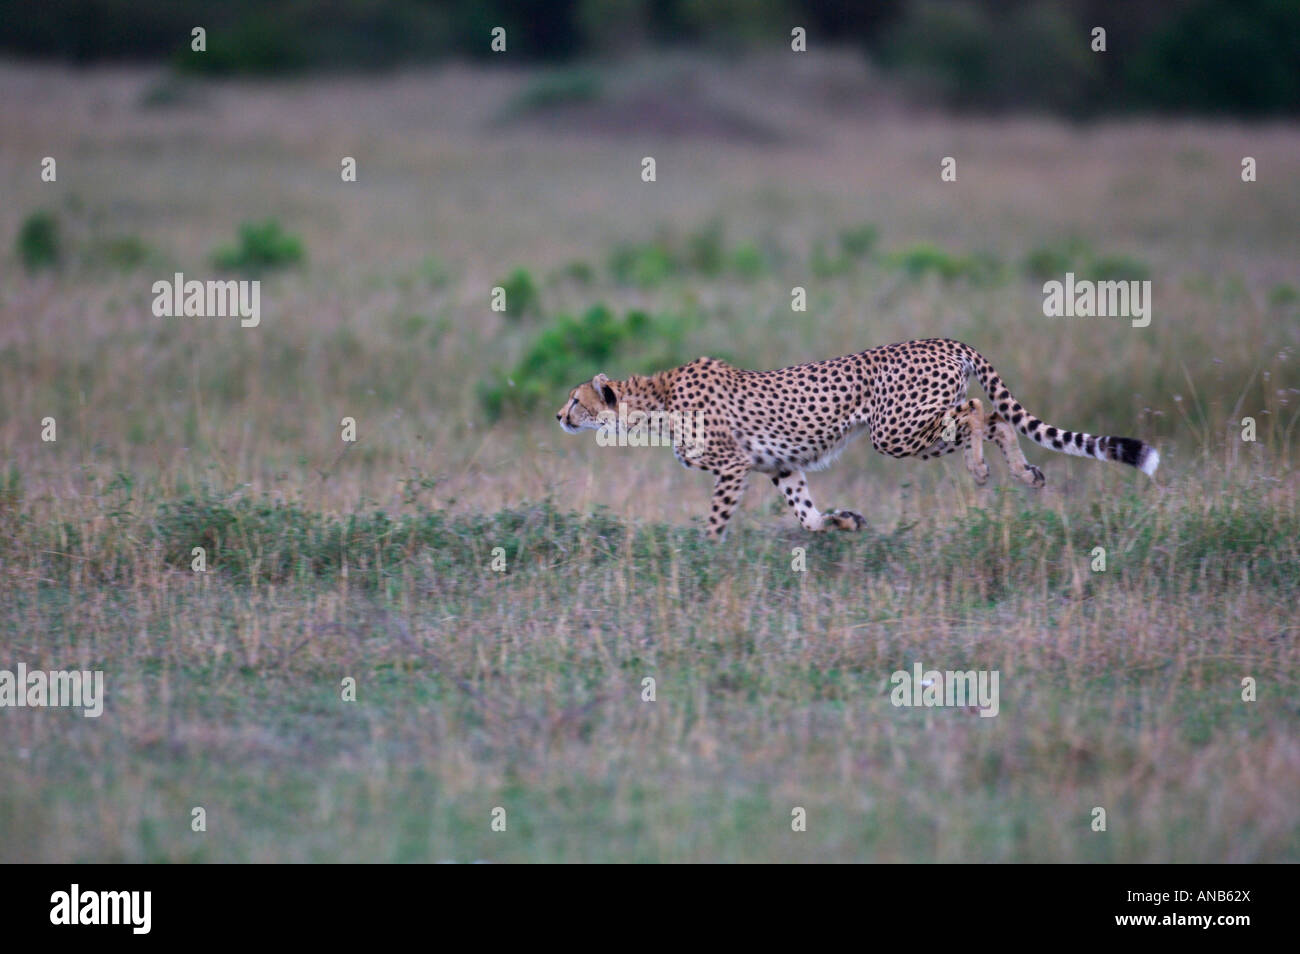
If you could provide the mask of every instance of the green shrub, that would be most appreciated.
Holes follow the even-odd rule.
[[[237,244],[220,247],[213,255],[213,261],[217,268],[230,271],[260,272],[299,264],[304,258],[303,244],[300,237],[284,231],[276,219],[267,219],[261,222],[242,224],[239,228],[239,238]]]
[[[507,278],[497,284],[505,291],[505,314],[507,318],[518,321],[531,313],[540,313],[541,309],[538,289],[529,272],[521,267],[513,270]]]
[[[641,311],[631,311],[620,320],[604,305],[594,305],[579,318],[566,314],[557,315],[535,335],[515,368],[480,381],[476,395],[490,419],[495,420],[508,410],[527,412],[549,400],[558,404],[568,389],[602,371],[613,374],[614,363],[621,360],[632,372],[647,373],[684,363],[682,344],[693,322],[685,317],[670,315],[651,316]]]
[[[1029,277],[1036,280],[1060,279],[1068,272],[1074,272],[1077,278],[1100,281],[1109,280],[1144,280],[1149,277],[1150,269],[1144,262],[1125,255],[1098,255],[1091,250],[1088,243],[1078,238],[1072,238],[1036,248],[1028,253],[1022,262],[1022,270]]]
[[[963,277],[973,277],[979,274],[983,266],[972,258],[954,255],[930,243],[918,243],[893,254],[890,258],[891,262],[911,278],[918,279],[930,274],[935,274],[947,281]]]
[[[44,210],[38,210],[27,217],[20,228],[16,241],[16,247],[20,258],[28,271],[56,267],[61,261],[63,256],[60,232],[57,219],[54,213]]]

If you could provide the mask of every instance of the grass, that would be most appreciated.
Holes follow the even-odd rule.
[[[543,72],[530,81],[505,107],[501,117],[503,121],[537,113],[544,113],[558,108],[597,101],[604,95],[604,82],[598,71],[583,67]]]
[[[1300,814],[1281,789],[1299,781],[1290,702],[1298,669],[1293,615],[1300,522],[1294,499],[1194,505],[1180,489],[1154,499],[1129,492],[1052,512],[1005,491],[958,522],[938,519],[851,535],[812,537],[755,523],[739,529],[722,560],[694,529],[577,515],[544,503],[474,518],[437,511],[333,517],[287,503],[211,494],[155,503],[116,487],[101,504],[90,536],[22,520],[0,555],[17,582],[0,623],[49,637],[16,645],[27,665],[109,667],[110,711],[99,721],[15,710],[5,724],[25,742],[6,754],[5,817],[50,832],[92,832],[88,841],[7,839],[6,861],[70,857],[118,861],[381,860],[964,860],[1106,861],[1289,860]],[[994,721],[951,710],[893,710],[885,677],[918,661],[929,667],[998,669],[1004,710]],[[189,809],[204,806],[220,838],[188,834]],[[787,818],[794,805],[809,810],[809,838],[792,839]],[[1113,549],[1106,573],[1091,573],[1089,550],[1099,540]],[[210,547],[207,573],[190,572],[190,544]],[[509,837],[488,832],[489,810],[506,807]],[[1107,807],[1111,833],[1089,832],[1092,806]],[[1261,681],[1261,702],[1240,702],[1242,676]],[[107,815],[120,823],[88,830],[77,819]],[[806,548],[807,572],[791,570],[792,547]],[[346,676],[357,680],[357,702],[340,701]],[[641,701],[643,678],[656,679],[656,702]],[[505,549],[506,571],[490,570],[494,546]],[[1232,776],[1235,796],[1225,802],[1218,779]]]
[[[0,211],[0,233],[14,238],[37,209],[57,210],[67,267],[26,273],[13,246],[0,315],[0,666],[103,668],[109,693],[103,718],[27,709],[0,712],[0,861],[458,860],[1296,861],[1300,856],[1297,586],[1300,582],[1295,277],[1300,160],[1294,128],[1201,124],[1095,124],[1086,134],[1042,120],[974,121],[844,112],[858,74],[824,78],[810,52],[800,73],[699,65],[698,81],[781,134],[769,143],[646,127],[646,148],[568,125],[562,135],[502,118],[535,77],[466,69],[285,86],[204,81],[164,110],[144,107],[153,77],[132,69],[72,74],[0,65],[0,91],[25,135],[0,137],[0,171],[18,185]],[[1055,425],[1151,439],[1164,458],[1155,484],[1129,470],[1025,448],[1049,479],[1041,493],[1010,484],[995,458],[991,486],[977,491],[957,461],[894,462],[859,442],[810,483],[817,504],[861,510],[872,529],[853,536],[804,534],[764,481],[754,481],[721,549],[701,539],[710,483],[660,450],[605,449],[560,432],[553,418],[569,388],[600,369],[615,377],[706,354],[766,369],[924,335],[950,335],[979,347],[1026,406]],[[295,268],[265,269],[261,326],[152,317],[149,289],[155,279],[214,277],[211,251],[246,222],[289,222],[304,254]],[[1153,323],[1045,319],[1037,281],[1096,266],[1153,281]],[[891,707],[888,676],[913,665],[1000,671],[1000,716]],[[963,180],[939,186],[932,161],[962,143]],[[78,156],[51,185],[30,175],[45,154]],[[1247,186],[1228,174],[1248,154],[1272,173]],[[527,388],[487,414],[483,388]],[[507,314],[490,310],[492,285],[512,283]],[[342,154],[357,155],[359,182],[338,180]],[[656,156],[660,181],[640,182],[639,157]],[[208,833],[189,831],[194,806],[208,809]],[[1094,806],[1107,808],[1109,832],[1089,830]],[[808,832],[789,830],[793,807],[808,809]],[[790,311],[794,285],[807,288],[808,312]],[[340,441],[342,417],[357,419],[357,443]],[[1242,678],[1258,680],[1258,702],[1241,701]],[[58,441],[39,440],[44,417],[57,418]],[[496,806],[507,809],[507,832],[489,830]],[[1258,441],[1241,441],[1244,416],[1257,421]],[[357,701],[341,701],[344,678],[357,679]]]

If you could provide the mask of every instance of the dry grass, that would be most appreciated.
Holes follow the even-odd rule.
[[[210,86],[192,107],[143,109],[151,74],[0,68],[0,237],[7,242],[34,208],[54,208],[75,238],[135,234],[160,257],[133,271],[78,267],[29,277],[6,252],[0,303],[0,665],[103,667],[111,696],[104,718],[16,709],[0,714],[0,857],[4,860],[798,860],[1297,861],[1300,842],[1297,630],[1296,305],[1269,300],[1300,260],[1300,134],[1293,128],[1170,123],[1069,126],[1043,120],[992,123],[899,113],[849,62],[808,60],[797,68],[675,63],[727,106],[780,133],[772,144],[663,134],[497,121],[529,76],[449,70],[377,80]],[[1055,425],[1155,439],[1166,459],[1156,488],[1129,472],[1029,450],[1049,476],[1045,492],[972,488],[959,462],[886,462],[860,443],[812,484],[819,504],[859,508],[876,529],[858,538],[808,538],[756,480],[728,546],[709,550],[690,523],[705,510],[709,486],[663,452],[606,450],[558,431],[549,404],[527,419],[486,426],[474,385],[521,354],[538,321],[511,322],[488,310],[488,289],[519,264],[537,276],[546,313],[608,304],[699,315],[690,348],[767,368],[917,336],[952,335],[983,350],[1027,405]],[[152,317],[150,285],[175,270],[210,278],[209,254],[245,220],[272,215],[305,238],[308,265],[264,281],[262,325]],[[1069,235],[1150,266],[1156,307],[1152,324],[1042,318],[1040,287],[1016,272],[1026,252]],[[612,243],[695,229],[717,217],[732,241],[768,240],[788,256],[750,280],[685,276],[642,290],[615,286],[604,267]],[[1000,717],[892,708],[886,679],[919,659],[928,666],[1001,670]],[[911,281],[890,266],[887,252],[921,240],[1006,264],[994,283]],[[883,252],[830,279],[807,273],[812,247],[863,221],[879,225]],[[182,544],[227,506],[239,512],[208,575],[190,574]],[[381,510],[397,522],[391,532],[327,538],[319,527]],[[231,500],[293,502],[258,522]],[[590,287],[555,274],[573,259],[595,268]],[[356,417],[361,440],[343,452],[338,420]],[[630,64],[619,83],[658,81],[652,67]],[[1256,156],[1262,181],[1240,183],[1240,156]],[[791,285],[809,288],[809,313],[789,312]],[[58,158],[58,184],[38,182],[40,157]],[[189,832],[191,806],[208,808],[209,834]],[[958,183],[939,182],[939,159],[958,157]],[[337,702],[345,675],[361,683],[356,705]],[[1257,417],[1261,441],[1239,440],[1241,415]],[[341,156],[357,157],[360,182],[339,181]],[[495,805],[511,813],[507,835],[487,830]],[[506,575],[487,570],[495,545],[511,552]],[[639,181],[641,156],[657,157],[659,182]],[[1240,702],[1241,677],[1259,680],[1260,702]],[[58,443],[38,440],[43,416],[58,418]],[[794,805],[809,810],[808,833],[789,832]],[[1095,805],[1109,810],[1107,834],[1087,828]],[[1088,569],[1095,545],[1110,553],[1105,575]],[[640,701],[642,677],[658,679],[658,703]],[[808,548],[808,573],[790,571],[795,546]],[[199,522],[175,517],[188,499]]]

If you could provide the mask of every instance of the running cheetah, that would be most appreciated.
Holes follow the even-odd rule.
[[[850,440],[866,430],[876,451],[898,458],[914,456],[924,459],[964,449],[965,464],[978,485],[986,482],[989,471],[982,452],[983,440],[996,442],[1013,475],[1032,488],[1044,486],[1044,474],[1023,457],[1015,431],[1061,453],[1126,463],[1152,476],[1160,462],[1157,450],[1140,440],[1060,430],[1032,416],[1011,394],[986,358],[968,345],[941,337],[888,345],[849,355],[767,372],[738,369],[708,356],[647,377],[612,380],[602,373],[574,388],[556,416],[566,433],[602,428],[630,410],[672,422],[674,452],[683,465],[711,472],[716,477],[708,533],[720,540],[742,495],[751,470],[767,474],[808,531],[863,529],[866,520],[849,510],[818,511],[811,499],[804,472],[829,467]],[[970,376],[975,375],[993,404],[987,416],[980,400],[966,396]]]

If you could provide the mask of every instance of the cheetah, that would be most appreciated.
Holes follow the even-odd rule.
[[[1028,412],[1011,394],[987,359],[972,347],[948,338],[930,338],[887,345],[840,357],[769,371],[742,370],[708,356],[654,375],[612,380],[602,373],[572,389],[556,417],[568,434],[608,426],[628,410],[674,422],[673,450],[681,464],[709,472],[716,478],[707,534],[720,540],[753,472],[767,474],[806,530],[861,530],[867,523],[858,512],[839,509],[819,511],[811,499],[804,472],[829,467],[850,440],[866,431],[876,451],[895,458],[931,458],[963,449],[965,465],[977,484],[983,485],[990,473],[981,448],[985,439],[996,443],[1014,476],[1034,489],[1044,486],[1044,474],[1024,458],[1015,432],[1065,454],[1122,462],[1153,476],[1161,458],[1152,446],[1134,438],[1094,435],[1051,427]],[[970,377],[975,376],[992,404],[987,414],[980,399],[966,397]]]

